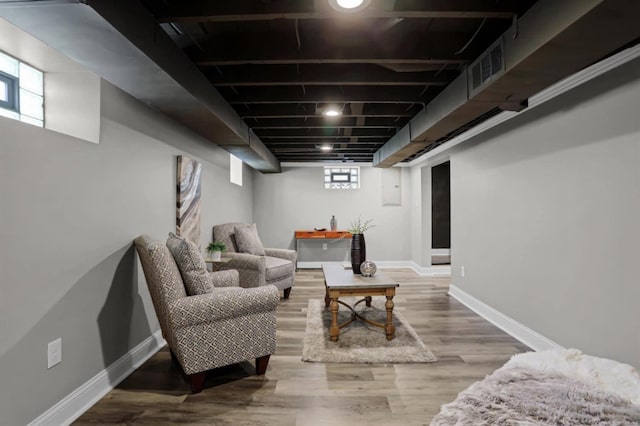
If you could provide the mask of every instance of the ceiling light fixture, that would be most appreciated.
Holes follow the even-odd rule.
[[[333,147],[333,146],[328,144],[324,144],[319,147],[319,149],[322,151],[326,151],[324,152],[332,151]]]
[[[337,4],[341,7],[347,9],[352,9],[361,5],[362,4],[364,0],[336,0]]]
[[[323,115],[327,116],[328,117],[336,117],[341,115],[342,113],[340,110],[334,107],[331,107],[323,111]]]
[[[371,2],[371,0],[328,0],[331,7],[340,12],[345,12],[349,13],[353,12],[357,12],[367,7]]]

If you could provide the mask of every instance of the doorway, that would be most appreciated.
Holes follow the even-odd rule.
[[[448,161],[431,168],[431,194],[432,218],[431,265],[448,265],[451,261],[450,245],[451,237],[451,209],[450,202],[451,198],[450,189],[450,162]]]

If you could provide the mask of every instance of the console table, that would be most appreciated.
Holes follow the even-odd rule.
[[[327,231],[305,230],[295,230],[295,236],[296,240],[301,239],[329,239],[346,238],[350,238],[352,234],[347,231]]]
[[[295,230],[295,250],[298,251],[298,240],[329,240],[344,239],[348,241],[352,235],[350,232],[343,230],[330,231],[304,230]]]

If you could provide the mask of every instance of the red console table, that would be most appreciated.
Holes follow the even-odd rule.
[[[300,230],[295,230],[295,239],[326,239],[347,238],[351,238],[351,233],[347,231],[332,231]]]
[[[308,240],[312,239],[316,240],[318,239],[331,240],[342,239],[349,240],[352,235],[350,232],[342,230],[343,231],[327,231],[305,230],[295,230],[295,248],[298,252],[298,240]]]

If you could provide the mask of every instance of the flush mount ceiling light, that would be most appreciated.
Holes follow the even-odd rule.
[[[326,117],[329,118],[341,116],[345,107],[344,105],[337,103],[323,103],[319,104],[316,104],[316,108],[315,110],[316,114],[321,114]]]
[[[348,13],[357,12],[367,7],[371,2],[371,0],[328,0],[331,7],[340,12],[344,12]]]
[[[333,147],[332,145],[328,144],[324,144],[318,147],[322,151],[329,152],[327,151],[332,151]]]
[[[330,107],[323,111],[323,115],[324,115],[327,117],[336,117],[341,115],[342,113],[339,109],[334,107]]]

